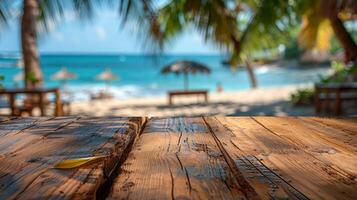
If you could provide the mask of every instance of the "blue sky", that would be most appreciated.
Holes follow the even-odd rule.
[[[135,23],[130,23],[124,27],[120,26],[120,21],[116,9],[104,8],[100,8],[92,21],[81,21],[75,17],[75,14],[69,11],[65,11],[65,19],[58,24],[50,26],[50,33],[42,33],[39,37],[39,49],[40,53],[121,53],[134,54],[147,53],[148,49],[144,47],[143,39],[139,37],[136,30],[138,28]],[[188,29],[173,42],[168,47],[165,53],[174,54],[216,54],[220,51],[211,44],[206,44],[198,33],[192,29]],[[0,36],[0,52],[16,52],[20,50],[19,31],[19,22],[15,20],[10,22],[9,26],[1,31]]]

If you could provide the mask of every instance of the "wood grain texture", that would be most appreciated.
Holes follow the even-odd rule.
[[[231,163],[237,172],[235,176],[241,180],[246,181],[243,184],[247,185],[246,190],[254,190],[250,193],[255,193],[259,199],[308,199],[305,195],[292,186],[266,166],[252,154],[246,152],[246,149],[241,149],[241,138],[236,136],[229,127],[225,126],[217,117],[205,117],[205,120],[215,138],[216,138],[217,142],[221,144],[222,151],[225,151],[226,160]],[[247,140],[242,143],[249,142]]]
[[[306,146],[299,146],[296,141],[300,139],[306,141],[306,145],[311,144],[311,137],[305,135],[305,139],[301,138],[304,136],[296,136],[297,138],[293,139],[294,134],[279,135],[277,132],[281,132],[281,128],[275,127],[274,132],[270,131],[273,125],[266,122],[270,120],[279,119],[274,117],[258,118],[241,117],[233,118],[222,118],[217,119],[226,127],[234,133],[235,139],[231,141],[247,155],[253,156],[273,172],[287,183],[301,192],[307,197],[313,199],[353,199],[357,194],[357,190],[355,184],[348,178],[342,174],[338,173],[330,164],[324,162],[305,150]],[[280,118],[284,121],[285,118]],[[287,122],[282,123],[287,125]],[[266,120],[264,123],[262,119]]]
[[[0,199],[55,199],[59,198],[63,199],[84,198],[94,198],[98,188],[110,174],[115,166],[120,155],[127,145],[134,140],[138,132],[143,121],[142,118],[120,118],[65,117],[50,119],[44,118],[32,120],[31,118],[19,119],[24,121],[17,124],[17,120],[8,122],[13,124],[5,132],[1,129],[0,134],[2,134],[4,139],[0,141],[0,146],[2,154],[0,168]],[[69,170],[60,170],[51,168],[57,163],[65,159],[91,156],[104,155],[108,157],[103,161],[87,167]],[[0,126],[5,124],[1,122]]]
[[[351,150],[355,153],[357,152],[357,119],[353,124],[353,120],[340,119],[338,120],[329,118],[329,119],[325,118],[309,117],[299,117],[302,121],[306,127],[315,130],[315,132],[319,132],[322,137],[329,140],[334,143],[343,147],[343,148],[347,148]]]
[[[343,131],[338,132],[324,127],[316,123],[312,123],[307,120],[302,120],[305,118],[285,117],[283,118],[279,117],[254,117],[258,122],[262,124],[273,133],[293,143],[305,152],[313,157],[317,160],[322,162],[329,166],[334,171],[330,173],[336,173],[340,175],[342,181],[357,186],[357,153],[357,148],[346,145],[347,138]]]
[[[10,134],[15,134],[24,130],[32,127],[39,123],[39,122],[47,120],[49,118],[28,117],[30,118],[19,118],[15,120],[5,120],[1,123],[0,124],[0,137],[3,138],[7,135]]]
[[[235,178],[224,158],[215,141],[209,132],[202,118],[154,118],[149,121],[143,133],[135,145],[127,160],[122,166],[120,174],[114,182],[111,192],[107,199],[245,199],[247,196]]]
[[[357,199],[357,118],[338,119],[310,117],[202,117],[152,118],[147,122],[146,118],[104,117],[71,117],[0,118],[0,199],[91,199],[107,197],[109,199]],[[93,164],[70,170],[53,169],[53,166],[64,159],[105,155],[105,159]]]
[[[357,148],[357,118],[346,118],[338,119],[330,118],[308,117],[302,117],[304,118],[299,118],[305,120],[305,121],[316,122],[315,124],[319,125],[319,127],[325,130],[325,134],[343,142],[346,144],[353,146],[355,148]]]
[[[16,117],[10,116],[0,116],[0,123],[7,121],[9,121],[15,119],[16,119]]]

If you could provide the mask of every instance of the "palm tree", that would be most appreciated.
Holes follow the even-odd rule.
[[[220,47],[227,49],[231,54],[231,64],[235,67],[238,61],[245,62],[250,79],[252,87],[257,87],[257,83],[252,66],[249,59],[252,52],[260,49],[275,46],[283,38],[283,34],[286,23],[280,17],[287,14],[288,10],[287,2],[283,0],[259,0],[253,1],[249,0],[236,1],[223,0],[207,1],[172,0],[157,11],[156,17],[151,20],[155,21],[153,30],[155,31],[151,33],[152,38],[156,41],[162,49],[166,42],[172,39],[183,31],[184,27],[192,25],[201,33],[206,40],[212,41]],[[272,13],[266,13],[267,9],[275,9],[275,7],[280,8]],[[242,19],[242,15],[247,17]],[[280,22],[280,26],[276,25]]]
[[[39,2],[36,0],[23,0],[23,8],[21,24],[21,38],[22,52],[24,64],[25,76],[25,88],[35,88],[41,86],[43,82],[43,77],[39,62],[39,58],[37,50],[37,29],[36,31],[37,23],[37,19],[39,15]]]
[[[353,0],[318,0],[314,1],[302,0],[296,0],[296,6],[295,8],[297,13],[303,16],[303,25],[300,37],[300,41],[303,46],[307,48],[317,48],[323,50],[327,48],[326,44],[331,36],[328,32],[333,32],[340,43],[345,52],[345,56],[346,62],[351,61],[357,62],[357,45],[344,25],[344,21],[356,19],[357,11],[357,1]],[[324,33],[321,38],[320,32]]]
[[[43,76],[39,61],[39,58],[37,44],[37,36],[40,31],[47,31],[50,23],[57,23],[64,15],[64,9],[71,9],[81,18],[92,18],[94,7],[100,4],[109,3],[113,3],[113,0],[73,0],[69,1],[57,0],[22,0],[21,15],[21,36],[22,54],[24,62],[25,80],[25,88],[32,88],[41,87],[43,83]],[[124,23],[129,16],[140,15],[137,13],[144,13],[148,10],[151,10],[151,0],[145,0],[135,1],[129,0],[118,0],[119,10],[124,17],[123,21]],[[18,9],[17,1],[7,0],[2,0],[0,7],[0,25],[9,19],[8,12],[8,8]],[[141,19],[144,17],[138,17]]]
[[[250,60],[251,54],[262,49],[275,48],[280,44],[286,41],[289,30],[291,27],[291,23],[290,15],[291,9],[288,2],[283,0],[263,0],[251,1],[240,1],[235,8],[236,15],[243,13],[245,16],[248,12],[251,15],[248,20],[248,21],[244,27],[241,31],[241,36],[239,40],[232,37],[232,42],[234,46],[231,62],[235,64],[240,61],[246,62],[247,71],[250,77],[253,89],[255,85],[255,78]],[[273,12],[266,12],[270,10]],[[242,24],[241,20],[240,24]]]
[[[25,79],[25,88],[32,88],[41,87],[43,83],[43,76],[39,61],[39,57],[37,47],[37,36],[40,31],[45,31],[48,29],[49,23],[56,23],[63,15],[63,8],[71,8],[81,17],[90,17],[92,13],[93,3],[89,0],[75,0],[71,1],[51,0],[23,0],[22,4],[21,17],[21,40],[22,54],[24,63]]]
[[[11,18],[16,17],[11,15],[18,12],[8,12],[12,9],[21,13],[21,39],[22,55],[24,62],[25,79],[24,79],[26,88],[31,88],[40,87],[43,83],[43,77],[39,62],[39,58],[37,48],[37,36],[40,31],[45,31],[49,28],[49,23],[56,23],[63,15],[63,9],[69,7],[73,9],[80,17],[90,17],[92,13],[93,2],[100,2],[102,1],[80,0],[65,1],[57,0],[24,0],[20,1],[8,0],[2,0],[0,4],[0,26],[6,24]],[[18,5],[21,3],[22,7]]]

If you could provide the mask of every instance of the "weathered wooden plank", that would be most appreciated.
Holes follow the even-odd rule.
[[[134,140],[143,121],[141,118],[83,118],[76,120],[69,118],[57,118],[39,124],[21,131],[19,134],[25,137],[25,141],[31,142],[16,141],[16,145],[10,145],[9,149],[0,163],[0,170],[2,174],[0,177],[0,199],[10,198],[23,199],[37,199],[54,198],[69,199],[80,195],[84,198],[94,198],[98,188],[110,174],[117,163],[118,159],[125,148]],[[103,155],[108,157],[103,161],[88,167],[69,170],[60,170],[51,168],[57,163],[64,159],[92,156]],[[10,138],[17,138],[16,134]]]
[[[313,129],[315,133],[319,134],[326,140],[332,141],[331,142],[353,151],[356,153],[357,151],[357,119],[355,125],[356,129],[354,130],[351,124],[345,120],[317,118],[318,117],[299,117],[302,121],[304,126],[308,127],[309,129]],[[341,121],[341,124],[338,122]]]
[[[351,182],[356,185],[357,183],[355,179],[357,176],[357,159],[356,148],[347,145],[343,142],[342,135],[340,135],[340,140],[333,137],[334,133],[329,130],[324,129],[320,126],[317,127],[310,123],[294,117],[254,117],[256,120],[272,132],[277,135],[293,143],[301,149],[315,158],[328,165],[337,173],[344,177],[344,182]]]
[[[236,137],[234,133],[219,120],[215,117],[204,117],[205,120],[215,138],[217,142],[221,144],[222,151],[225,151],[226,160],[231,160],[231,162],[236,171],[239,171],[239,176],[242,176],[253,190],[258,194],[261,199],[306,199],[308,198],[295,188],[290,185],[283,179],[268,168],[262,163],[253,155],[249,153],[244,152],[240,147],[241,142],[239,137]],[[246,143],[247,141],[242,142]]]
[[[312,117],[308,117],[311,119],[326,125],[339,129],[343,130],[347,132],[351,132],[356,133],[357,131],[357,119],[356,117],[342,118],[330,118]]]
[[[0,137],[2,138],[7,135],[10,134],[15,134],[22,131],[32,127],[41,122],[50,119],[48,118],[30,117],[26,118],[19,118],[12,120],[8,120],[1,123],[0,124]]]
[[[12,120],[16,119],[18,117],[6,116],[0,116],[0,123]]]
[[[315,121],[330,127],[338,130],[343,131],[347,134],[349,134],[356,137],[357,135],[357,118],[326,118],[312,117],[306,118],[306,117],[303,119],[307,119]]]
[[[236,180],[234,176],[206,126],[202,118],[154,118],[149,121],[143,133],[137,141],[132,150],[128,158],[122,166],[119,176],[114,181],[113,186],[107,199],[244,199],[248,196]]]
[[[293,141],[284,137],[278,135],[268,129],[263,125],[253,118],[246,118],[239,117],[235,118],[218,118],[218,120],[234,134],[231,141],[238,148],[247,156],[253,158],[253,162],[259,162],[272,172],[286,183],[302,193],[309,198],[314,199],[353,199],[357,194],[356,186],[343,175],[340,174],[328,164],[323,162],[307,152]],[[280,185],[284,188],[286,186]]]
[[[23,120],[20,120],[20,122],[14,122],[15,124],[8,125],[10,127],[5,126],[4,130],[0,131],[1,132],[6,132],[6,134],[0,137],[0,152],[3,157],[13,155],[17,152],[31,144],[43,139],[47,135],[48,135],[57,130],[78,119],[78,117],[60,117],[56,118],[40,118],[30,119],[29,123],[22,124]]]

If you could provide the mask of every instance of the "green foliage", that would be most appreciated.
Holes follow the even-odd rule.
[[[336,55],[334,54],[339,53],[340,50],[341,52],[341,46],[339,42],[336,38],[335,35],[333,38],[332,36],[331,42],[330,40],[331,46],[330,51],[329,51],[332,55]]]
[[[314,98],[314,89],[308,88],[304,89],[300,89],[290,95],[290,101],[293,105],[297,106],[304,105],[309,105],[313,104]]]
[[[297,39],[296,38],[291,40],[287,43],[284,53],[284,58],[287,59],[296,59],[300,57],[302,53],[302,51],[299,46]]]
[[[26,80],[29,80],[32,84],[36,84],[39,80],[36,76],[35,73],[31,72],[30,72],[26,74]]]
[[[320,83],[340,83],[348,81],[356,81],[355,79],[357,75],[357,65],[355,64],[345,66],[347,65],[343,64],[345,63],[333,61],[332,64],[333,74],[323,77],[320,78]]]
[[[172,40],[183,31],[185,27],[193,27],[203,36],[206,41],[212,42],[221,48],[227,50],[232,55],[229,63],[236,64],[249,58],[256,52],[279,47],[278,45],[287,41],[291,25],[291,21],[293,17],[289,13],[292,11],[290,2],[285,0],[242,0],[238,1],[228,0],[200,1],[184,0],[170,0],[163,6],[157,9],[155,14],[157,17],[153,24],[156,24],[156,29],[152,29],[148,32],[155,42],[159,43],[161,48],[164,49],[164,45]]]
[[[242,37],[240,38],[242,45],[242,53],[250,54],[254,51],[270,48],[276,48],[279,44],[284,43],[287,41],[290,31],[292,27],[291,21],[292,21],[290,14],[291,10],[291,6],[288,1],[284,0],[260,0],[258,1],[246,1],[248,6],[251,8],[248,11],[252,12],[252,15],[246,27],[242,32]]]
[[[5,77],[4,76],[0,74],[0,89],[3,89],[4,86],[3,85],[1,82],[4,81]]]
[[[326,77],[321,77],[319,83],[341,83],[349,81],[356,81],[357,75],[357,66],[356,64],[346,65],[343,63],[334,61],[331,66],[335,72],[331,75],[325,76]],[[290,95],[290,102],[294,105],[310,105],[313,103],[314,97],[314,89],[308,88],[306,89],[302,89],[298,90]]]

